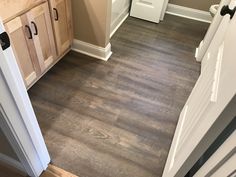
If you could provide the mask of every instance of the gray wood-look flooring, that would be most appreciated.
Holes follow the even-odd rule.
[[[195,61],[194,56],[195,49],[203,38],[209,24],[167,15],[164,21],[159,24],[152,23],[129,17],[113,37],[111,42],[113,54],[108,62],[100,61],[84,55],[71,52],[66,56],[28,91],[48,148],[54,164],[81,177],[160,177],[162,173],[180,112],[190,93],[200,73],[200,64]]]

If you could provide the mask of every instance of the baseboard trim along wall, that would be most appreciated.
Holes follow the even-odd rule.
[[[117,30],[123,23],[129,15],[130,6],[131,4],[131,0],[112,0],[111,18],[110,29],[110,37],[112,37]]]
[[[200,10],[186,7],[181,6],[173,4],[168,4],[166,13],[169,14],[178,16],[191,19],[208,23],[211,23],[212,19],[210,12]]]
[[[112,29],[110,36],[110,38],[111,38],[123,23],[128,17],[129,15],[129,13],[126,13],[124,14],[118,19],[117,20],[114,24],[111,25],[111,29]]]
[[[106,61],[111,57],[112,53],[111,48],[111,44],[109,43],[105,48],[88,43],[75,39],[73,41],[72,50],[78,52],[95,58],[98,59]]]
[[[16,160],[12,158],[7,156],[7,155],[0,153],[0,163],[2,163],[10,166],[24,173],[25,173],[25,170],[22,164]]]

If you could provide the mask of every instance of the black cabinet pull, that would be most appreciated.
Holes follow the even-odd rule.
[[[235,13],[236,9],[236,6],[234,9],[230,9],[228,5],[226,5],[222,7],[221,12],[220,11],[221,16],[226,16],[224,15],[229,14],[230,15],[230,19],[232,19]]]
[[[34,27],[35,31],[34,35],[38,35],[38,30],[37,26],[35,22],[31,22],[31,23]]]
[[[56,17],[53,19],[56,21],[60,20],[59,19],[59,17],[58,10],[55,8],[52,9],[55,11]]]
[[[10,45],[10,39],[7,33],[5,32],[4,32],[0,34],[0,45],[2,48],[2,50],[5,50],[10,47],[11,43]]]
[[[30,27],[27,25],[24,26],[28,29],[28,30],[30,37],[29,35],[28,39],[32,39],[32,33]]]

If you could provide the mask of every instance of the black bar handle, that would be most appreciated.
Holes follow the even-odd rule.
[[[38,35],[38,29],[36,23],[32,21],[31,23],[34,27],[35,31],[34,35]]]
[[[58,10],[55,8],[52,9],[55,11],[56,17],[53,19],[56,21],[60,20],[59,19],[59,17]]]
[[[32,32],[29,26],[27,25],[24,26],[28,29],[28,30],[30,37],[29,35],[28,39],[32,39],[33,37],[32,36]]]
[[[223,6],[220,12],[221,16],[226,16],[224,15],[229,14],[230,15],[230,19],[232,19],[235,13],[236,9],[236,6],[234,9],[230,9],[228,5],[224,5],[226,6]]]
[[[2,48],[2,50],[5,50],[10,47],[11,43],[10,44],[10,39],[7,33],[5,32],[4,32],[0,34],[0,45]]]

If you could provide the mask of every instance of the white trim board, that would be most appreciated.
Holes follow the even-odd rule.
[[[169,14],[182,17],[191,19],[208,23],[211,23],[212,19],[210,12],[200,10],[186,7],[173,4],[168,3],[167,9],[166,13]]]
[[[26,173],[26,172],[22,164],[18,161],[4,154],[0,153],[0,162],[2,163],[10,166],[13,167],[21,172]]]
[[[118,23],[113,29],[110,34],[110,38],[112,38],[112,37],[119,28],[129,16],[129,13],[125,14],[122,15],[123,18],[119,21],[118,21],[121,17],[115,22]]]
[[[105,48],[88,43],[75,39],[73,41],[72,50],[89,56],[102,60],[107,61],[111,57],[112,53],[111,48],[111,44],[109,43]]]
[[[21,76],[20,71],[15,58],[14,53],[11,46],[3,51],[0,47],[0,110],[1,117],[0,122],[0,126],[2,130],[12,147],[28,175],[34,177],[40,176],[43,171],[47,168],[50,161],[50,157],[46,146],[31,103],[23,80]],[[4,26],[0,19],[0,33],[3,33],[5,31]]]

